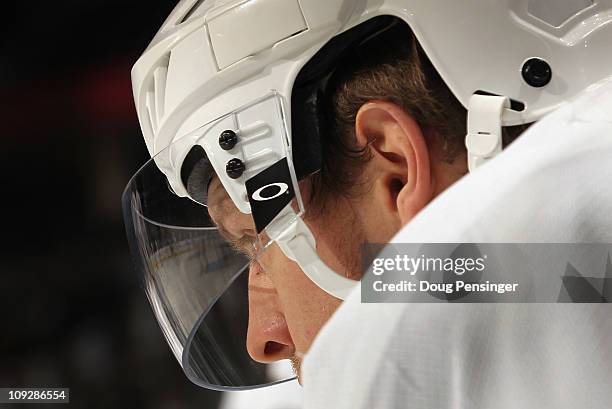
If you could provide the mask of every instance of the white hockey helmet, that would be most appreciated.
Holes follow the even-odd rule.
[[[437,0],[184,0],[179,3],[132,70],[134,97],[141,128],[152,160],[134,176],[123,195],[124,214],[131,247],[147,293],[162,330],[188,377],[199,385],[215,389],[246,388],[282,381],[292,376],[280,369],[253,362],[246,352],[246,273],[249,262],[224,241],[206,212],[207,184],[215,173],[240,213],[252,215],[257,232],[256,248],[263,249],[273,241],[318,287],[339,298],[344,298],[357,283],[333,272],[317,256],[315,239],[301,218],[304,208],[297,181],[320,169],[320,146],[325,128],[318,104],[328,75],[346,50],[354,48],[401,21],[407,24],[451,92],[469,110],[466,143],[470,170],[501,152],[501,127],[533,122],[612,71],[612,0],[467,0],[462,2]]]

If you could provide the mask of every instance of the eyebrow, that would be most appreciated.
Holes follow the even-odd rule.
[[[252,243],[252,239],[247,236],[244,236],[240,238],[237,238],[227,231],[222,223],[215,223],[220,233],[225,240],[237,251],[247,256],[250,260],[254,260],[253,247]]]

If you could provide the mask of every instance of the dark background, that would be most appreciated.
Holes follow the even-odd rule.
[[[71,408],[215,408],[220,395],[196,387],[187,381],[165,342],[138,283],[130,259],[122,221],[120,196],[129,177],[148,159],[131,98],[130,69],[176,3],[172,0],[101,0],[73,1],[16,1],[3,3],[3,26],[0,38],[0,95],[2,232],[0,246],[0,387],[71,387]],[[21,404],[15,407],[41,406]],[[43,407],[67,407],[47,404]]]

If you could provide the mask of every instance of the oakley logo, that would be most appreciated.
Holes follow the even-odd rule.
[[[261,187],[255,191],[252,195],[252,199],[256,201],[266,201],[274,199],[282,195],[288,191],[289,187],[286,183],[272,183]],[[274,187],[278,189],[275,194],[269,194],[275,191]]]
[[[277,162],[245,181],[245,185],[257,233],[262,232],[268,225],[291,201],[295,196],[293,188],[291,175],[287,158],[282,158]]]

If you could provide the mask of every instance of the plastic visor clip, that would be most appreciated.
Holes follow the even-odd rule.
[[[468,106],[467,133],[465,142],[468,155],[468,169],[471,172],[500,153],[502,149],[502,116],[505,109],[510,107],[510,101],[508,97],[501,96],[481,95],[474,94],[470,99]]]

